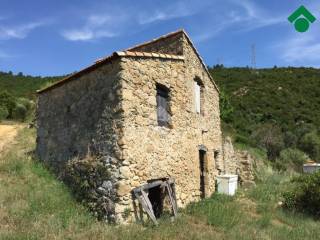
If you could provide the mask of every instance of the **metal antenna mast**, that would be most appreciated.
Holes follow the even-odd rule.
[[[256,69],[256,47],[254,43],[251,45],[251,60],[252,68],[255,69]]]

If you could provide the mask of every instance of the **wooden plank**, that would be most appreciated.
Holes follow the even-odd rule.
[[[177,211],[175,201],[173,197],[172,190],[170,184],[167,184],[166,186],[168,193],[170,202],[172,207],[173,213],[173,214],[176,218],[177,214]]]
[[[173,197],[175,205],[176,213],[178,212],[177,201],[176,196],[175,185],[174,181],[170,184],[171,188]]]
[[[164,183],[162,182],[164,181],[154,181],[156,182],[149,183],[141,186],[134,189],[133,190],[134,194],[136,192],[144,191],[142,190],[147,190],[154,187],[159,186]]]
[[[149,215],[151,219],[156,225],[158,224],[155,216],[154,213],[151,202],[150,201],[148,196],[147,195],[145,191],[141,191],[142,196],[147,206]]]
[[[136,196],[141,205],[150,218],[154,223],[156,226],[158,223],[153,213],[153,212],[152,208],[150,211],[149,207],[142,194],[137,194]]]

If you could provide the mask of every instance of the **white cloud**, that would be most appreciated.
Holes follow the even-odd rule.
[[[71,41],[89,41],[101,38],[108,38],[113,37],[118,35],[118,32],[116,30],[115,19],[120,22],[122,18],[122,16],[99,15],[97,14],[95,15],[90,15],[86,20],[83,26],[82,26],[77,29],[70,29],[62,31],[61,33],[64,38]]]
[[[165,9],[157,9],[153,11],[140,13],[138,20],[139,24],[147,24],[152,23],[158,21],[166,21],[172,19],[185,17],[190,16],[197,12],[197,8],[193,8],[193,9],[189,8],[184,4],[180,2],[175,3],[171,5]]]
[[[233,2],[240,6],[244,11],[245,9],[243,16],[238,18],[238,23],[242,23],[241,31],[249,31],[273,25],[284,23],[287,21],[287,17],[288,16],[271,13],[260,7],[252,2],[248,0],[241,0],[243,1],[239,1]]]
[[[66,39],[72,41],[90,41],[101,38],[109,38],[117,36],[125,32],[130,31],[132,26],[138,29],[145,25],[151,24],[162,21],[185,18],[192,16],[194,17],[199,16],[199,20],[187,23],[188,29],[194,29],[194,33],[195,42],[200,42],[205,41],[214,37],[221,32],[228,30],[235,32],[242,31],[249,31],[281,23],[286,21],[286,16],[279,16],[262,8],[251,0],[225,0],[224,4],[214,4],[218,2],[212,0],[196,1],[190,1],[188,2],[177,0],[166,6],[153,7],[147,6],[144,10],[140,10],[139,6],[134,6],[129,8],[114,9],[106,11],[102,14],[101,11],[102,7],[93,14],[89,15],[85,20],[83,24],[77,27],[72,27],[61,31],[61,35]]]
[[[0,25],[0,40],[18,39],[23,39],[27,37],[30,32],[36,28],[46,25],[48,23],[45,21],[41,22],[33,22],[25,24],[18,25],[12,26],[8,26]]]
[[[87,41],[100,38],[107,37],[112,37],[116,36],[116,34],[111,32],[100,30],[88,29],[84,28],[86,29],[78,30],[73,30],[65,31],[61,34],[68,40],[73,41]]]
[[[91,40],[93,37],[93,33],[91,31],[87,30],[68,30],[70,31],[65,31],[62,33],[65,38],[71,41],[82,41]]]
[[[250,31],[261,28],[284,23],[286,22],[286,16],[282,16],[278,15],[276,16],[272,13],[266,11],[251,1],[247,0],[236,1],[234,0],[230,0],[226,2],[224,9],[212,9],[211,16],[220,16],[211,19],[212,23],[210,26],[210,28],[203,26],[200,33],[196,34],[195,39],[196,42],[202,42],[210,39],[216,36],[220,33],[226,30],[234,28],[233,32],[241,32]],[[218,20],[223,19],[223,22]]]
[[[96,10],[94,14],[88,15],[82,25],[61,31],[61,35],[66,39],[72,41],[90,41],[102,38],[109,38],[117,36],[125,32],[130,31],[132,26],[138,29],[140,25],[151,24],[158,21],[163,21],[190,16],[198,11],[205,4],[197,4],[197,6],[190,6],[181,1],[176,1],[164,8],[158,9],[153,8],[150,10],[143,10],[135,5],[128,8],[116,8],[112,9],[108,8],[108,10],[101,14],[101,9],[106,7],[100,7],[100,10]]]
[[[177,17],[180,15],[168,14],[164,12],[158,11],[151,15],[141,15],[139,21],[140,24],[144,24],[151,23],[157,21],[168,20],[175,17]]]

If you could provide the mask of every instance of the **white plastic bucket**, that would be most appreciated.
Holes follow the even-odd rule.
[[[217,181],[217,189],[218,193],[226,194],[232,196],[236,193],[237,188],[238,184],[238,175],[231,175],[227,174],[225,175],[220,175],[216,177]]]

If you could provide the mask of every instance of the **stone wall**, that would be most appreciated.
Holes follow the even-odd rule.
[[[226,137],[223,142],[223,154],[224,162],[222,167],[221,165],[221,169],[223,173],[236,174],[237,174],[237,169],[239,169],[239,160],[237,155],[233,147],[232,141],[230,137]]]
[[[206,196],[210,196],[214,192],[215,180],[217,173],[214,157],[214,151],[222,152],[221,147],[221,139],[219,103],[219,97],[218,93],[186,38],[182,35],[178,42],[182,42],[185,61],[181,60],[150,59],[144,58],[122,58],[123,80],[124,135],[121,140],[124,160],[120,169],[120,175],[121,179],[118,184],[122,187],[118,190],[119,200],[116,209],[118,220],[126,209],[133,209],[130,190],[152,179],[167,177],[173,177],[176,181],[176,186],[178,206],[182,207],[189,203],[200,199],[199,145],[204,145],[207,149],[206,178]],[[170,89],[170,107],[172,115],[172,128],[159,127],[157,121],[156,96],[156,86],[157,82]],[[195,113],[194,90],[194,81],[196,77],[200,79],[204,86],[204,115]],[[155,48],[149,47],[154,50],[161,43],[157,42]],[[217,162],[221,162],[223,158],[219,158]]]
[[[254,176],[254,172],[255,160],[248,151],[236,151],[236,154],[239,160],[239,175],[240,183],[244,186],[249,186],[254,185],[254,181],[255,177]]]
[[[39,94],[36,114],[37,116],[37,145],[36,152],[39,158],[53,168],[58,175],[63,175],[65,170],[66,164],[70,159],[82,159],[89,155],[95,156],[107,167],[111,174],[110,179],[105,179],[109,182],[103,182],[113,189],[118,177],[118,166],[122,153],[121,149],[118,144],[118,140],[121,136],[122,115],[121,104],[121,67],[118,59],[104,65],[71,81],[67,82],[61,86],[52,89]],[[93,185],[98,189],[103,183],[98,181]],[[107,195],[99,195],[99,199],[109,198]]]
[[[255,161],[248,151],[236,150],[234,150],[234,149],[231,138],[230,137],[226,137],[223,142],[223,154],[224,160],[223,162],[222,173],[231,174],[237,174],[241,185],[250,185],[254,184],[254,169]]]

